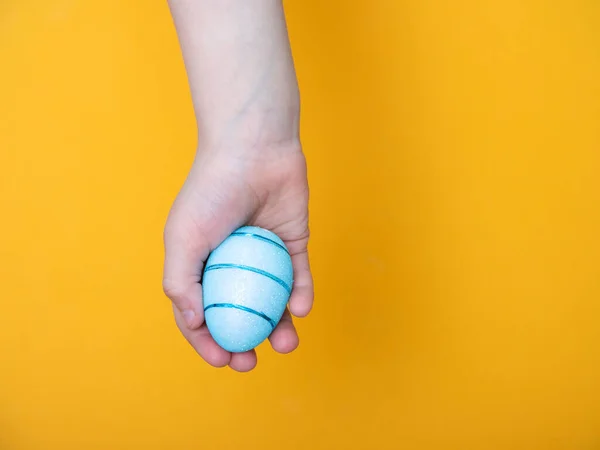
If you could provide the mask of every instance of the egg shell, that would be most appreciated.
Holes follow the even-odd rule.
[[[293,283],[293,272],[291,258],[283,241],[274,233],[263,228],[246,226],[238,229],[229,236],[210,254],[205,266],[202,282],[205,321],[210,333],[219,346],[230,352],[244,352],[254,348],[267,339],[280,320],[287,306]]]

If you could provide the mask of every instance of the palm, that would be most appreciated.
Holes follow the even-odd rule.
[[[294,286],[289,304],[292,314],[302,317],[309,313],[312,304],[313,290],[307,252],[308,233],[308,192],[305,161],[301,152],[287,152],[274,157],[263,156],[259,159],[202,154],[195,163],[171,211],[165,230],[166,261],[165,268],[165,292],[174,300],[176,321],[184,336],[205,360],[215,366],[229,365],[236,370],[245,371],[252,369],[256,363],[255,351],[231,354],[216,345],[203,322],[200,281],[203,265],[210,252],[238,227],[244,225],[256,225],[270,230],[282,237],[290,252],[294,269]],[[269,338],[272,346],[277,352],[286,353],[296,349],[298,338],[290,315],[287,311]],[[197,313],[191,325],[187,325],[182,312],[186,304],[193,304]]]

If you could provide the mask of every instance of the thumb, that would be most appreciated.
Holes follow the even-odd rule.
[[[180,312],[185,321],[188,328],[193,329],[199,328],[204,321],[202,294],[202,288],[200,283],[204,262],[210,253],[210,247],[206,238],[200,230],[191,221],[171,216],[165,227],[164,237],[165,253],[163,280],[163,290]]]

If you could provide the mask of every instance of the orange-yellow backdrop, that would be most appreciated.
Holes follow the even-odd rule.
[[[0,366],[0,450],[101,449],[548,449],[599,450],[600,446],[600,8],[595,1],[477,0],[288,1],[286,8],[303,101],[302,136],[310,166],[312,238],[311,249],[317,292],[314,313],[298,323],[302,344],[293,355],[280,356],[261,346],[257,371],[246,375],[207,367],[179,335],[161,290],[162,228],[169,206],[189,168],[195,145],[195,123],[176,37],[165,1],[4,0],[0,5]]]

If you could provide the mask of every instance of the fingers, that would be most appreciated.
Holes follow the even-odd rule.
[[[182,315],[183,325],[190,329],[198,329],[202,324],[204,320],[202,296],[202,289],[199,283],[201,276],[203,265],[210,251],[208,243],[198,235],[197,230],[191,231],[182,229],[176,220],[170,218],[170,221],[165,228],[165,258],[163,280],[163,288],[165,293]]]
[[[211,336],[208,329],[204,324],[197,329],[191,330],[187,327],[180,311],[174,305],[173,309],[176,323],[184,336],[204,361],[212,366],[220,368],[229,365],[230,368],[238,372],[248,372],[254,369],[257,364],[257,356],[255,350],[241,353],[229,353],[218,345]],[[293,323],[292,318],[288,310],[286,310],[283,315],[278,325],[270,335],[269,340],[273,349],[279,353],[285,354],[293,351],[299,346],[299,339]]]
[[[233,370],[240,372],[246,372],[250,371],[256,367],[257,361],[257,356],[255,350],[250,351],[241,353],[233,353],[230,360],[229,365]]]
[[[176,322],[183,335],[201,357],[209,364],[215,367],[223,367],[228,365],[232,359],[232,355],[217,344],[210,334],[208,329],[205,324],[196,329],[190,330],[186,325],[185,321],[181,312],[174,306],[173,308]],[[248,367],[242,364],[244,361],[240,363],[240,367]]]
[[[293,351],[298,347],[299,339],[296,331],[289,311],[286,309],[278,325],[269,337],[269,340],[273,349],[279,353],[289,353]]]
[[[274,350],[280,353],[289,353],[296,349],[299,343],[299,339],[292,321],[290,313],[286,309],[278,325],[270,335],[269,340]],[[252,370],[256,367],[257,361],[257,356],[255,350],[242,353],[232,353],[229,365],[233,370],[240,372],[247,372]]]
[[[304,251],[291,255],[294,275],[294,283],[289,302],[289,307],[292,314],[297,317],[306,317],[312,308],[314,295],[313,281],[309,263],[308,253],[305,249]]]
[[[205,361],[212,366],[220,368],[228,365],[234,370],[238,372],[248,372],[255,368],[257,363],[257,356],[255,350],[247,351],[249,352],[231,354],[220,347],[214,340],[205,324],[199,328],[194,330],[187,329],[180,311],[175,306],[174,309],[175,320],[183,335],[201,357]]]

